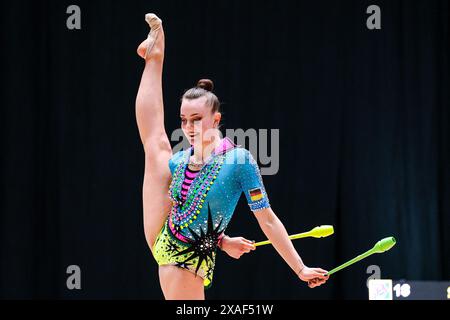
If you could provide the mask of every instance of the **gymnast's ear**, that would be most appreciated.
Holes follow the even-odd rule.
[[[222,116],[220,112],[216,112],[214,115],[214,127],[218,127],[220,123],[221,117]]]

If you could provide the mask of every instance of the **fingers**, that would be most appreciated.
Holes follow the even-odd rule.
[[[321,279],[325,279],[326,277],[323,273],[315,272],[316,271],[311,271],[311,274],[310,272],[309,277],[311,277]]]
[[[330,276],[326,275],[327,271],[320,268],[311,268],[312,273],[310,274],[313,276],[320,279],[325,279],[325,280],[329,278],[329,277]]]
[[[310,288],[314,288],[319,286],[325,283],[327,281],[322,279],[317,278],[313,278],[315,279],[312,279],[308,281],[308,285]]]
[[[317,279],[312,279],[308,281],[308,287],[313,288],[317,286]]]
[[[316,271],[321,273],[326,274],[328,271],[325,270],[320,268],[314,268]]]
[[[308,279],[309,277],[308,283],[308,287],[313,288],[314,288],[323,284],[329,279],[329,275],[326,275],[327,271],[323,269],[319,268],[309,268],[308,273]]]
[[[244,245],[242,245],[241,250],[242,253],[249,253],[251,251],[255,250],[254,246],[246,244]]]
[[[250,240],[243,238],[241,239],[245,244],[249,244],[250,245],[254,248],[256,248],[254,245],[255,241],[254,240]]]
[[[309,280],[308,283],[308,287],[310,288],[314,288],[316,286],[316,282],[313,278],[313,280]]]
[[[254,245],[254,241],[251,241],[244,238],[241,238],[242,243],[241,244],[241,250],[246,253],[248,253],[253,250],[257,249],[256,248]]]

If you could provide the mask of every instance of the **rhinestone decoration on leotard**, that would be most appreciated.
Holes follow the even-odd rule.
[[[205,261],[212,273],[214,266],[214,257],[217,247],[219,236],[223,233],[225,228],[222,225],[223,219],[214,227],[210,208],[208,202],[208,220],[205,233],[202,227],[199,234],[196,233],[188,227],[194,239],[187,242],[191,245],[186,249],[179,252],[173,253],[173,257],[190,255],[183,261],[181,263],[185,264],[191,261],[195,261],[195,267],[196,265],[195,273],[197,273],[200,268],[203,261]],[[206,276],[212,276],[212,274]]]
[[[225,159],[224,155],[218,155],[213,158],[211,162],[205,165],[200,171],[194,179],[188,191],[185,201],[182,201],[181,192],[182,188],[181,188],[187,164],[184,160],[177,167],[173,176],[172,182],[169,188],[169,195],[173,202],[173,205],[170,213],[169,222],[169,226],[176,236],[182,238],[182,240],[187,240],[185,236],[179,235],[180,231],[186,228],[196,220],[201,209],[202,209],[207,195],[221,169]]]
[[[204,165],[197,176],[192,179],[189,188],[183,187],[183,183],[188,162],[193,153],[193,149],[180,151],[168,162],[173,177],[169,193],[174,206],[167,217],[152,251],[158,265],[171,265],[186,269],[198,275],[203,278],[205,288],[211,286],[216,255],[218,236],[227,226],[235,209],[240,197],[243,191],[252,210],[259,210],[270,207],[256,162],[252,157],[249,151],[241,148],[236,148],[228,139],[224,139],[220,145],[225,147],[221,155],[222,146]],[[184,204],[180,194],[188,196]],[[223,156],[223,159],[214,159]]]

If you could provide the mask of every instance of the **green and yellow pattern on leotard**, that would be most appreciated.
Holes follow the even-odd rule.
[[[153,249],[153,256],[159,265],[173,265],[190,271],[203,278],[205,288],[209,288],[212,282],[218,238],[222,232],[220,223],[216,228],[213,228],[211,214],[208,205],[208,221],[206,234],[202,228],[199,234],[189,229],[193,239],[187,239],[186,243],[179,239],[173,234],[169,225],[171,219],[167,219],[155,242]]]

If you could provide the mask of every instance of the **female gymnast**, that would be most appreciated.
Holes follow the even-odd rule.
[[[143,186],[144,231],[148,244],[159,267],[160,283],[165,299],[205,299],[204,290],[211,285],[217,248],[221,248],[234,258],[238,258],[244,253],[254,249],[252,242],[241,237],[231,238],[224,236],[224,232],[232,216],[240,196],[244,191],[249,207],[253,212],[262,230],[280,255],[301,280],[307,282],[310,288],[324,284],[328,278],[324,269],[307,267],[295,249],[283,225],[271,208],[258,166],[249,151],[236,145],[228,138],[221,139],[218,128],[221,118],[219,99],[212,91],[213,85],[211,80],[200,80],[197,86],[186,91],[181,100],[180,116],[182,129],[191,144],[190,148],[173,154],[165,129],[162,87],[162,79],[165,39],[161,20],[155,14],[147,14],[145,18],[150,27],[150,34],[139,46],[137,52],[146,61],[136,99],[136,119],[145,154],[145,168]]]

